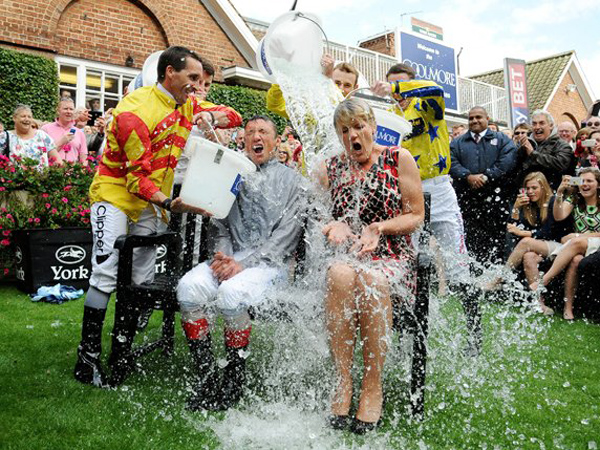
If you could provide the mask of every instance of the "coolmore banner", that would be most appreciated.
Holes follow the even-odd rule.
[[[417,79],[423,79],[433,81],[445,89],[445,103],[448,110],[458,111],[457,88],[457,81],[455,52],[453,48],[406,32],[400,32],[400,49],[401,61],[405,64],[409,65],[415,70]]]
[[[510,125],[513,129],[517,124],[524,123],[529,123],[529,109],[527,92],[526,69],[526,62],[523,60],[512,59],[506,58],[504,66],[505,86],[507,90],[509,106],[511,112],[510,117]]]

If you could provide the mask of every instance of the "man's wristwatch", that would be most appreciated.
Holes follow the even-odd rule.
[[[161,203],[161,207],[166,210],[169,211],[171,211],[171,206],[172,200],[171,198],[167,198]]]
[[[213,128],[216,124],[216,120],[214,115],[212,111],[207,111],[211,117],[211,126],[213,126]]]

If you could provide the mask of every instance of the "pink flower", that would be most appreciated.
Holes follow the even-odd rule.
[[[8,275],[9,271],[9,270],[8,268],[4,268],[4,275]]]
[[[43,193],[42,196],[44,198],[48,198],[49,196],[49,194],[45,193]]]
[[[33,221],[32,217],[31,219],[30,217],[28,220],[29,223],[32,223]]]
[[[6,189],[5,187],[0,187],[0,192],[3,191],[7,190]]]
[[[10,236],[11,232],[10,230],[4,230],[2,234],[5,236]]]
[[[56,208],[52,208],[51,213],[53,214],[57,214],[57,212],[58,212]]]
[[[7,239],[3,239],[1,242],[0,240],[0,244],[4,246],[8,246],[10,243],[11,242]]]
[[[8,214],[5,216],[9,219],[12,219],[14,217],[10,214]]]
[[[36,223],[40,223],[40,219],[38,218],[34,218],[34,222]]]
[[[72,187],[71,185],[68,185],[64,187],[64,191],[68,192],[69,191],[73,188]]]
[[[68,199],[65,197],[64,197],[60,200],[63,201],[61,202],[68,203]]]
[[[47,209],[51,207],[51,204],[50,203],[46,203],[45,206]]]

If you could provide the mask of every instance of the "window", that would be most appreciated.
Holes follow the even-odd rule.
[[[76,107],[85,107],[91,110],[98,110],[104,112],[108,109],[115,107],[122,97],[126,88],[140,71],[133,69],[71,58],[57,57],[56,61],[59,67],[59,88],[61,96],[69,96],[74,99]]]

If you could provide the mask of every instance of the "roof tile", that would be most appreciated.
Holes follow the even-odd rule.
[[[542,108],[546,103],[560,79],[560,77],[575,51],[569,51],[526,63],[527,85],[530,111]],[[492,71],[468,77],[472,79],[501,87],[504,87],[504,72],[502,68]]]

